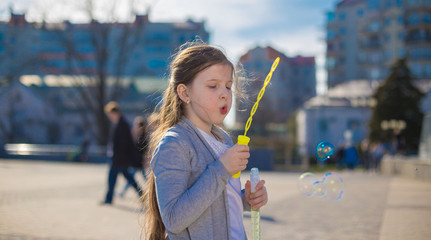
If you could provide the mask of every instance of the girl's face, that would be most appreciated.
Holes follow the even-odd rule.
[[[198,73],[190,85],[186,87],[185,91],[188,98],[182,100],[186,102],[189,100],[189,103],[184,103],[185,107],[185,115],[195,126],[209,133],[213,124],[221,124],[230,110],[232,103],[232,93],[231,89],[233,81],[232,80],[233,70],[228,64],[215,64]]]

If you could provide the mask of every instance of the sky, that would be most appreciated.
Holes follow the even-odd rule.
[[[337,0],[180,0],[95,0],[94,8],[98,10],[94,14],[100,18],[108,16],[126,21],[131,9],[140,14],[144,14],[151,5],[150,21],[157,22],[164,22],[183,21],[190,19],[197,21],[205,21],[206,27],[210,34],[210,43],[222,47],[230,59],[236,62],[239,58],[249,50],[258,46],[263,47],[270,46],[290,57],[298,55],[316,57],[316,65],[317,91],[319,95],[326,91],[326,73],[324,69],[325,41],[325,13],[335,7]],[[15,11],[19,13],[25,12],[28,21],[39,21],[44,17],[47,21],[56,22],[66,19],[76,22],[86,22],[85,14],[80,10],[86,0],[2,0],[0,4],[0,20],[7,20],[9,16],[9,7],[12,6]],[[115,13],[105,14],[115,8]]]

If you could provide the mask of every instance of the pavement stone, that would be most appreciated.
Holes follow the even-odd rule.
[[[297,185],[300,173],[278,172],[261,172],[261,179],[265,179],[270,201],[261,211],[261,225],[262,239],[323,240],[393,240],[404,239],[431,240],[431,182],[385,176],[357,171],[342,171],[337,173],[344,179],[345,189],[343,197],[336,202],[316,197],[307,198],[299,193]],[[63,163],[55,162],[8,160],[0,160],[0,239],[34,239],[45,240],[52,239],[65,240],[78,239],[83,240],[114,239],[140,239],[140,224],[144,217],[140,210],[139,202],[135,192],[131,188],[124,198],[114,197],[114,205],[98,205],[105,195],[108,167],[104,164]],[[244,224],[250,239],[250,213],[244,213]],[[125,179],[119,176],[116,190],[125,185]],[[243,185],[248,176],[249,172],[243,172],[241,178]],[[136,175],[141,185],[144,181],[141,175]],[[318,178],[322,178],[324,173],[314,173]]]

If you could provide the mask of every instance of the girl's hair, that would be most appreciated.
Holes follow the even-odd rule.
[[[167,130],[179,122],[184,113],[183,104],[177,93],[177,87],[181,84],[190,85],[198,73],[211,66],[218,64],[226,64],[232,68],[235,92],[239,92],[238,75],[234,70],[234,65],[228,60],[223,51],[200,41],[185,43],[180,47],[178,52],[173,57],[170,67],[170,72],[169,85],[165,91],[161,106],[155,110],[157,118],[151,121],[149,125],[155,125],[155,128],[151,135],[149,152],[152,155],[159,141]],[[154,173],[151,171],[149,175],[145,190],[143,197],[143,201],[146,209],[143,229],[145,238],[150,240],[155,239],[166,239],[166,230],[161,218],[158,206],[155,185]]]

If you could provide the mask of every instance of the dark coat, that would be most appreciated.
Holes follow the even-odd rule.
[[[112,163],[113,167],[126,167],[131,166],[136,156],[135,154],[136,150],[135,149],[135,145],[131,134],[131,130],[129,125],[122,115],[115,129],[114,133],[113,146],[113,156]]]
[[[148,138],[146,134],[140,135],[136,143],[135,144],[135,159],[133,165],[133,167],[141,169],[145,169],[146,153],[147,153],[148,145]]]

